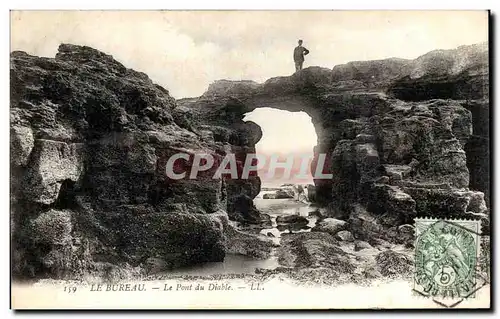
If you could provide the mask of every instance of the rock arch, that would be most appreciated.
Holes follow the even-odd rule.
[[[307,68],[290,76],[273,78],[261,84],[250,81],[217,81],[199,98],[178,100],[178,112],[190,113],[192,123],[209,131],[214,127],[225,127],[241,137],[250,136],[248,143],[232,144],[236,149],[240,147],[248,152],[254,152],[254,146],[262,134],[254,123],[244,123],[242,119],[245,113],[260,107],[268,107],[292,111],[304,111],[311,117],[318,137],[315,153],[326,153],[329,159],[327,170],[334,175],[331,181],[315,180],[319,202],[330,206],[332,214],[347,218],[355,211],[354,206],[360,204],[374,214],[386,218],[385,226],[411,223],[413,216],[443,214],[465,217],[473,205],[483,206],[476,213],[485,213],[481,191],[488,191],[485,186],[469,192],[470,176],[476,168],[469,169],[464,147],[469,142],[473,128],[472,117],[469,106],[472,99],[475,104],[487,103],[487,58],[484,45],[474,45],[437,53],[432,52],[415,60],[391,59],[377,61],[355,62],[329,69],[314,67]],[[441,58],[454,61],[460,53],[468,57],[467,63],[461,63],[459,70],[453,61],[445,69],[433,68]],[[446,202],[463,203],[449,206],[429,203],[435,196],[435,201],[447,198]],[[470,99],[464,100],[465,93]]]

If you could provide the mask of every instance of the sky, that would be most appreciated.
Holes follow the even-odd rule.
[[[213,81],[221,79],[264,81],[272,77],[291,75],[295,70],[292,53],[298,39],[303,39],[303,45],[310,51],[303,66],[320,66],[328,68],[351,61],[370,60],[394,57],[413,59],[434,49],[452,49],[462,45],[488,41],[488,17],[486,11],[197,11],[11,11],[11,51],[20,50],[39,56],[54,57],[60,43],[70,43],[90,46],[112,55],[127,67],[146,73],[155,82],[166,88],[174,98],[193,97],[201,95]],[[293,113],[271,109],[257,109],[246,116],[245,120],[252,120],[262,127],[264,134],[257,146],[257,152],[267,153],[276,152],[281,154],[311,152],[316,142],[316,135],[309,116],[302,112]]]
[[[276,146],[279,145],[279,149],[281,153],[286,154],[293,152],[312,152],[312,147],[316,145],[317,141],[316,133],[313,125],[310,116],[304,112],[292,112],[264,107],[266,108],[258,108],[251,112],[246,114],[244,120],[256,122],[261,128],[263,133],[263,137],[257,145],[257,151],[268,154],[276,150]]]
[[[284,183],[305,184],[309,184],[313,183],[311,172],[307,170],[308,174],[307,178],[297,177],[301,170],[302,161],[310,162],[313,156],[313,148],[317,143],[317,136],[310,116],[304,112],[292,112],[264,107],[266,108],[258,108],[253,111],[246,114],[244,120],[256,122],[261,128],[263,133],[262,138],[256,145],[256,153],[264,157],[265,165],[258,172],[264,187],[275,187]],[[268,176],[270,163],[273,154],[279,156],[279,162],[286,162],[288,157],[293,158],[293,164],[290,165],[292,169],[289,178],[284,174],[284,170],[278,169],[275,174]]]

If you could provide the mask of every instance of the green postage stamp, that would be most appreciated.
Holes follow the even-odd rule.
[[[477,289],[476,267],[480,253],[481,225],[479,220],[455,220],[433,219],[415,219],[416,230],[414,290],[422,295],[434,298],[469,298],[474,297],[474,293]]]

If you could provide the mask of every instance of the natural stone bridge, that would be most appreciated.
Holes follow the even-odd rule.
[[[435,71],[429,64],[435,57],[431,53],[414,61],[400,60],[357,62],[337,67],[332,70],[316,67],[308,68],[289,77],[273,78],[262,84],[249,81],[220,81],[213,83],[201,98],[180,100],[176,112],[190,116],[190,122],[202,129],[211,132],[217,142],[217,130],[228,128],[236,130],[244,144],[232,143],[236,147],[245,147],[248,152],[254,152],[254,146],[261,137],[261,132],[255,123],[242,121],[244,114],[260,107],[268,107],[291,111],[303,111],[310,115],[318,137],[315,153],[330,154],[329,171],[334,176],[332,181],[316,180],[318,199],[321,203],[330,204],[342,215],[350,212],[353,203],[363,202],[369,206],[371,201],[386,207],[381,211],[391,211],[390,215],[401,214],[407,223],[417,214],[416,207],[428,206],[415,204],[407,192],[419,192],[413,188],[462,189],[468,187],[471,173],[473,188],[488,192],[488,183],[479,180],[483,177],[487,164],[468,161],[464,150],[474,149],[476,156],[480,148],[487,159],[487,144],[470,141],[474,123],[474,132],[483,130],[488,113],[487,73],[476,72],[481,67],[474,63],[462,65],[462,69],[451,75],[448,69]],[[483,54],[482,63],[486,63],[486,57],[480,48],[466,47],[460,49],[470,54],[472,62],[478,63],[473,57]],[[394,205],[398,202],[395,198],[408,201],[401,213],[394,212]],[[445,214],[456,214],[456,207],[444,205],[438,209]],[[468,92],[470,99],[464,100],[463,92]],[[371,198],[374,186],[378,195]],[[412,86],[419,92],[411,95]],[[435,214],[431,210],[419,214]],[[419,78],[410,78],[416,72]],[[422,71],[422,64],[428,67]],[[382,204],[388,200],[394,203]],[[456,68],[452,63],[448,68]],[[380,196],[391,198],[382,200]]]

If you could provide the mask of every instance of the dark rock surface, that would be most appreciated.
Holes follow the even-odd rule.
[[[280,189],[276,191],[275,195],[275,199],[292,199],[294,198],[294,194],[292,190],[282,189]]]
[[[340,247],[338,242],[330,234],[319,232],[306,232],[308,233],[292,234],[287,235],[282,238],[279,259],[281,264],[288,267],[299,268],[314,268],[323,267],[332,268],[341,273],[349,273],[353,271],[355,266],[344,251]]]
[[[489,73],[487,61],[488,59],[488,43],[474,44],[476,45],[461,46],[453,50],[438,50],[432,51],[412,61],[412,65],[409,72],[402,73],[403,76],[391,84],[390,93],[401,99],[408,100],[427,100],[437,98],[453,99],[458,100],[473,99],[479,99],[489,95],[487,82]]]
[[[11,199],[14,260],[14,277],[51,276],[62,278],[77,278],[89,273],[103,276],[133,267],[148,270],[148,264],[161,265],[167,269],[208,261],[222,261],[233,236],[239,236],[238,230],[228,232],[222,220],[227,218],[226,210],[229,206],[232,217],[253,222],[265,222],[253,205],[252,198],[260,191],[260,180],[255,176],[243,182],[212,179],[213,171],[202,172],[196,180],[172,180],[165,175],[166,161],[172,154],[183,152],[191,156],[183,168],[189,169],[195,153],[208,153],[220,157],[233,150],[215,142],[194,130],[190,122],[190,113],[177,110],[177,103],[164,88],[155,84],[144,74],[127,68],[108,55],[88,47],[62,44],[55,58],[39,58],[19,51],[11,53],[11,161],[12,195]],[[225,129],[229,136],[234,136],[236,146],[245,145],[249,131],[259,135],[260,128],[249,124],[237,129]]]
[[[339,231],[335,236],[336,239],[339,240],[349,242],[354,242],[355,240],[355,239],[352,234],[352,233],[346,230],[341,230],[343,231]]]
[[[302,230],[309,229],[308,222],[309,222],[307,218],[302,216],[294,215],[281,215],[276,218],[276,220],[277,226],[276,226],[279,231],[289,231],[289,233],[293,233],[293,232]]]
[[[230,253],[244,255],[252,257],[258,259],[264,259],[269,258],[273,248],[277,246],[269,237],[260,236],[249,234],[239,231],[235,228],[230,225],[226,226],[226,242],[227,252]]]
[[[263,199],[276,199],[276,195],[271,193],[267,193],[269,194],[265,194],[263,195]]]
[[[276,218],[276,222],[279,224],[307,224],[308,222],[307,218],[297,215],[281,215]]]
[[[328,217],[328,211],[327,213],[326,209],[323,208],[321,209],[317,209],[308,213],[308,216],[311,217],[313,216],[317,218],[317,221],[320,221]]]
[[[364,241],[356,241],[355,244],[354,249],[355,251],[359,251],[365,249],[369,249],[373,247],[368,243]]]
[[[488,98],[488,70],[487,42],[478,45],[462,46],[453,50],[435,50],[414,60],[392,59],[373,61],[352,62],[334,67],[332,71],[315,67],[307,68],[288,77],[271,78],[263,84],[225,81],[211,85],[210,96],[205,95],[197,99],[185,99],[179,103],[195,109],[203,117],[220,123],[217,114],[227,114],[230,109],[232,120],[258,107],[271,107],[293,111],[304,111],[311,116],[317,132],[319,143],[316,147],[316,153],[327,153],[326,172],[334,173],[334,180],[315,180],[317,201],[325,205],[334,200],[343,212],[349,211],[351,202],[357,202],[365,191],[364,187],[374,178],[382,177],[384,173],[380,165],[386,168],[391,183],[397,184],[398,180],[412,180],[431,183],[449,183],[451,187],[462,189],[470,186],[487,193],[489,187],[478,172],[487,170],[486,156],[481,156],[482,164],[475,164],[467,159],[466,152],[474,150],[486,155],[485,145],[478,142],[470,142],[472,131],[477,130],[480,136],[487,138],[488,134],[481,128],[490,116],[487,107],[474,107]],[[403,84],[408,79],[430,87],[426,89]],[[216,106],[212,97],[217,92],[217,101],[224,102]],[[464,86],[478,87],[470,91],[464,90]],[[473,120],[469,109],[474,110]],[[387,193],[393,192],[391,188],[386,188]],[[423,95],[417,99],[411,95]],[[466,82],[457,82],[458,77]],[[439,89],[442,84],[448,89]]]
[[[327,218],[318,222],[315,227],[312,228],[312,231],[324,232],[328,233],[333,236],[334,236],[339,232],[346,229],[348,226],[347,222],[333,218]]]
[[[375,248],[363,241],[353,243],[337,240],[332,235],[322,232],[307,232],[296,234],[287,234],[283,236],[278,252],[279,263],[283,268],[276,269],[277,273],[288,273],[292,278],[302,274],[301,282],[311,281],[330,284],[339,282],[358,283],[368,282],[374,279],[385,277],[393,278],[410,278],[413,273],[413,266],[412,251],[408,249],[403,249],[393,246],[386,248],[379,247]]]
[[[413,273],[414,269],[413,260],[408,256],[404,254],[390,250],[387,250],[377,255],[375,259],[379,268],[381,274],[386,277],[395,277],[403,275],[407,276]]]

